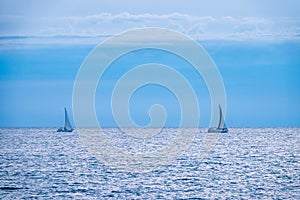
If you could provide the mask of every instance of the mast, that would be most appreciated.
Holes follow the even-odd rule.
[[[67,129],[67,120],[68,122],[67,112],[66,108],[64,108],[65,120],[64,129]]]

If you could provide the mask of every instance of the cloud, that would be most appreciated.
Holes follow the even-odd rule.
[[[133,28],[154,27],[159,27],[172,29],[187,35],[196,40],[295,40],[299,40],[300,30],[300,20],[289,18],[266,18],[244,17],[239,18],[230,16],[217,17],[209,16],[196,16],[179,13],[162,14],[162,15],[149,13],[141,14],[133,14],[125,12],[119,14],[101,13],[96,15],[80,16],[53,17],[49,18],[44,17],[40,18],[36,18],[28,16],[0,16],[0,35],[1,46],[10,43],[18,44],[23,42],[34,43],[67,43],[69,38],[72,43],[96,43],[101,39]]]

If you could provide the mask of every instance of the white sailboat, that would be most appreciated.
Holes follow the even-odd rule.
[[[65,123],[64,127],[60,127],[57,131],[58,132],[72,132],[74,130],[71,125],[69,119],[67,112],[67,110],[68,109],[64,108],[65,116]]]
[[[228,130],[224,121],[224,118],[222,112],[221,106],[219,104],[219,113],[220,115],[218,127],[212,127],[208,129],[208,133],[227,133],[228,131]]]

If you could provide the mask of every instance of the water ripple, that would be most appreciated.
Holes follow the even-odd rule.
[[[229,134],[225,134],[212,150],[210,156],[202,160],[198,160],[196,154],[201,144],[205,130],[201,128],[200,133],[189,150],[170,165],[154,171],[145,173],[139,173],[115,171],[89,155],[79,142],[77,132],[64,134],[58,133],[50,129],[21,128],[17,129],[11,129],[1,128],[0,133],[0,199],[32,198],[55,199],[97,199],[101,198],[120,199],[203,199],[221,198],[240,199],[259,199],[263,198],[282,199],[300,199],[300,140],[299,135],[300,129],[292,128],[283,128],[245,129],[239,128],[231,129]],[[141,152],[155,149],[169,142],[174,129],[166,130],[167,135],[158,137],[148,143],[141,141],[140,145],[131,138],[127,140],[123,134],[118,133],[117,129],[107,129],[106,132],[112,137],[120,136],[111,141],[117,146],[127,148],[136,153],[141,148]]]

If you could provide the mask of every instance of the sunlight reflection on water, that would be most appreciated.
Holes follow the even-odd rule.
[[[78,133],[58,133],[51,129],[23,128],[1,128],[0,133],[0,198],[26,198],[30,197],[43,198],[130,198],[219,198],[283,198],[300,199],[300,194],[300,163],[299,128],[266,128],[262,129],[256,128],[249,128],[245,129],[239,128],[230,129],[230,133],[223,135],[209,156],[200,160],[194,155],[202,141],[201,133],[205,133],[206,129],[200,129],[200,133],[189,150],[170,165],[151,172],[143,173],[136,173],[116,171],[107,167],[95,158],[90,156],[79,141]],[[138,148],[130,143],[126,143],[126,136],[122,136],[114,129],[106,129],[114,136],[119,135],[119,139],[111,142],[125,148]],[[167,143],[168,137],[157,137],[157,141],[151,145]],[[148,144],[141,144],[141,147],[154,148]],[[172,135],[172,128],[168,133]]]

